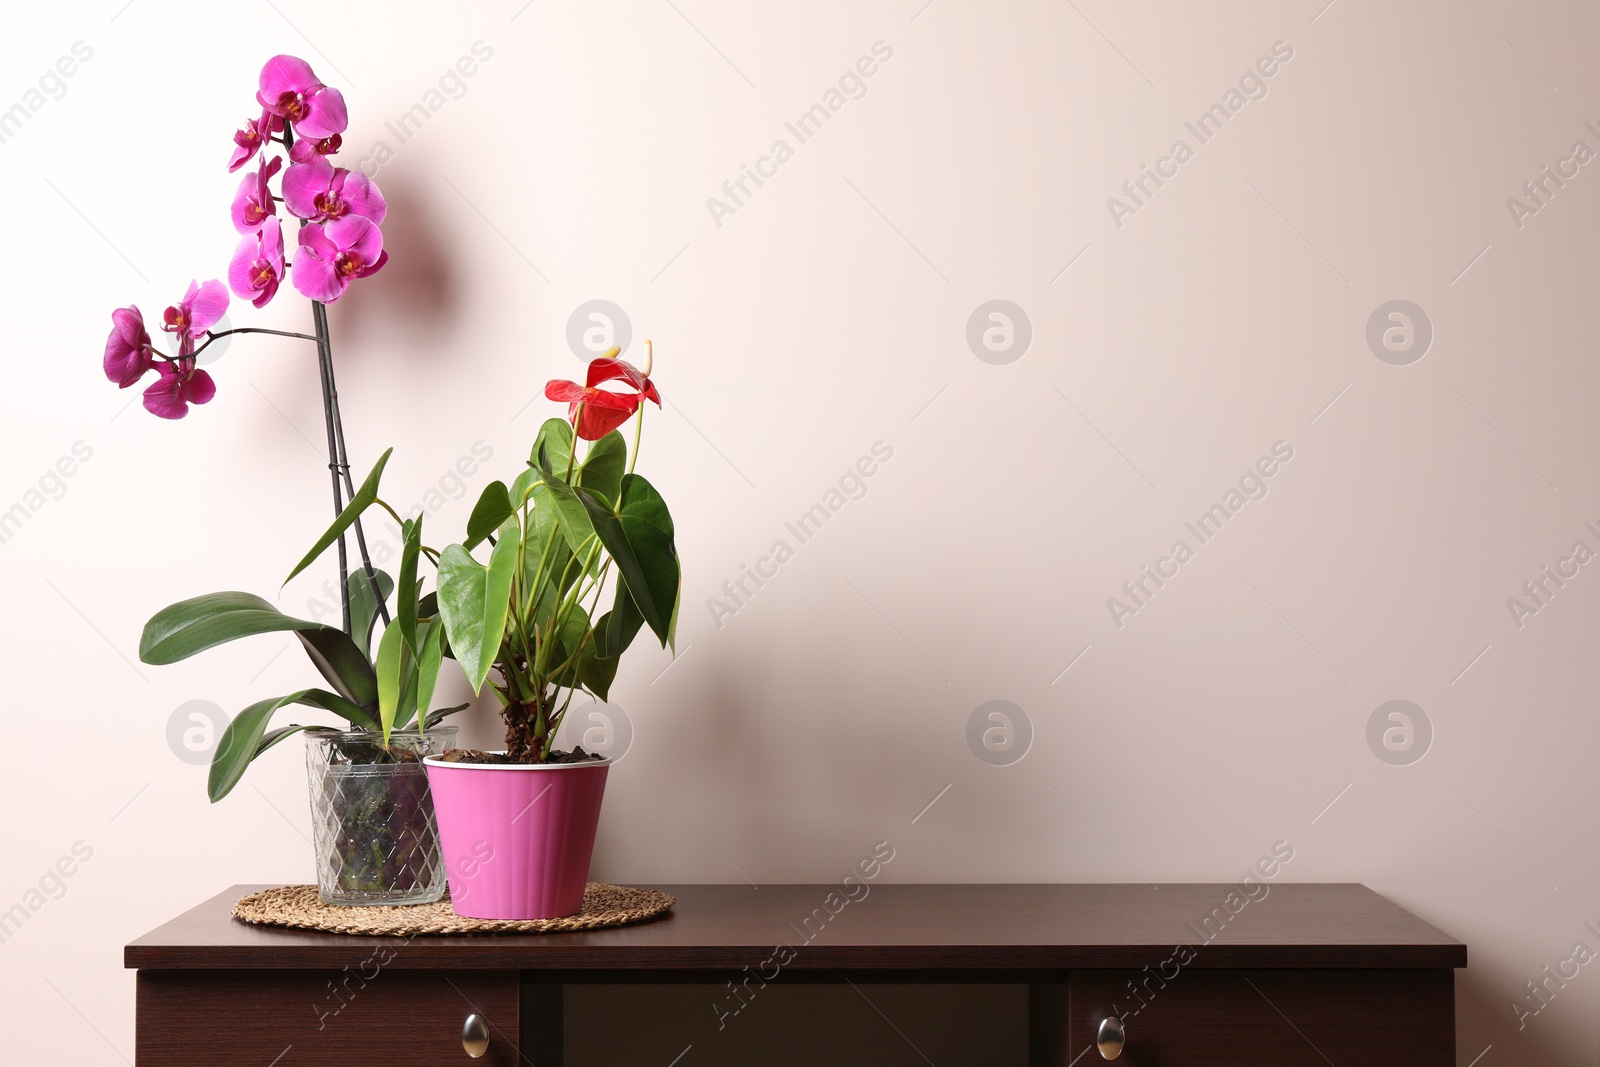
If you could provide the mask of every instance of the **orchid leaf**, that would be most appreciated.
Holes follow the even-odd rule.
[[[434,710],[427,715],[425,729],[431,729],[449,716],[471,707],[471,703],[467,702],[448,708]]]
[[[376,499],[382,472],[392,453],[392,448],[385,451],[360,487],[332,524],[285,580],[285,585],[312,563],[349,528]]]
[[[212,803],[219,801],[237,785],[251,761],[256,757],[300,727],[274,731],[270,739],[266,734],[266,726],[273,714],[283,707],[292,704],[301,704],[342,713],[339,698],[322,690],[308,689],[252,704],[235,716],[223,733],[213,754],[208,777],[208,795]]]
[[[241,592],[219,592],[180,601],[159,611],[147,622],[141,636],[139,654],[142,661],[154,665],[170,664],[221,644],[262,633],[322,628],[324,624],[295,618],[284,614],[275,606],[257,595]]]
[[[386,601],[394,589],[394,582],[387,573],[377,569],[373,573],[373,580],[369,580],[363,568],[349,575],[349,594],[352,634],[357,645],[363,652],[370,655],[371,637],[375,622],[378,616],[378,605]],[[377,596],[373,595],[375,580]]]
[[[313,664],[339,695],[366,709],[377,709],[378,695],[375,673],[367,655],[341,630],[326,625],[298,631],[296,633]]]

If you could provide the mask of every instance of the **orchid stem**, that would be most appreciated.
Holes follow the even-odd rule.
[[[313,301],[313,316],[316,323],[319,354],[319,373],[323,402],[335,517],[343,512],[342,488],[338,460],[340,450],[335,428],[334,411],[336,402],[331,375],[331,362],[330,343],[325,331],[325,322],[320,313],[321,303]],[[347,635],[353,632],[350,605],[347,548],[345,536],[342,532],[337,541],[342,624]]]
[[[331,340],[325,304],[319,301],[313,301],[313,315],[320,341],[320,355],[325,383],[325,397],[330,399],[332,438],[337,447],[336,460],[330,462],[330,467],[334,467],[336,478],[342,477],[345,495],[353,500],[355,491],[350,473],[331,354]],[[357,516],[353,525],[364,577],[370,588],[380,616],[386,627],[391,621],[391,617],[377,581],[366,543],[361,518]],[[342,577],[347,587],[348,577],[341,566]]]
[[[325,305],[313,299],[312,308],[319,354],[319,367],[323,397],[331,479],[336,516],[343,512],[342,476],[343,486],[352,500],[355,494],[349,472],[331,353],[331,341]],[[354,526],[365,579],[369,584],[385,626],[389,625],[390,617],[370,560],[361,520],[357,515]],[[342,532],[338,540],[338,553],[343,631],[353,635],[349,595],[349,574],[346,541]],[[286,120],[281,141],[287,150],[293,147],[292,126]],[[303,229],[307,220],[300,220]]]

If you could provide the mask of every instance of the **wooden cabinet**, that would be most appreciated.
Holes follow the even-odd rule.
[[[402,1067],[453,1064],[560,1066],[569,1048],[578,1067],[595,1023],[586,1013],[583,1031],[567,1032],[566,995],[574,987],[673,985],[688,1010],[613,1012],[604,1023],[607,1038],[627,1037],[638,1050],[628,1061],[710,1067],[735,1054],[748,1059],[755,1017],[783,1002],[773,987],[834,985],[880,1038],[908,1044],[950,1022],[949,1009],[920,1024],[911,999],[879,996],[874,990],[921,984],[1015,987],[1013,1062],[1043,1067],[1104,1063],[1095,1041],[1106,1018],[1118,1018],[1124,1039],[1117,1063],[1131,1067],[1322,1067],[1454,1067],[1454,969],[1466,965],[1466,946],[1360,885],[1282,884],[1213,934],[1190,924],[1230,892],[1224,885],[879,885],[845,905],[835,886],[662,886],[679,899],[671,915],[637,927],[547,936],[356,937],[248,926],[231,918],[231,903],[257,887],[236,886],[126,946],[125,964],[138,970],[137,1067],[255,1064],[259,1067]],[[970,1050],[935,1060],[945,1067],[992,1060]],[[774,1043],[763,1062],[780,1067],[800,1052]],[[462,1042],[468,1016],[486,1042]],[[706,991],[685,999],[688,984]]]
[[[391,971],[375,967],[333,970],[141,971],[138,977],[137,1067],[216,1067],[223,1064],[268,1067],[419,1067],[472,1062],[463,1051],[463,1025],[469,1015],[478,1014],[488,1035],[487,1052],[475,1062],[486,1067],[516,1067],[520,1040],[519,977],[516,971]]]
[[[1135,1067],[1324,1067],[1328,1064],[1403,1065],[1407,1067],[1455,1067],[1453,971],[1445,970],[1237,970],[1167,969],[1168,981],[1154,971],[1075,971],[1070,975],[1068,1049],[1089,1063],[1104,1062],[1095,1044],[1102,1021],[1119,1013],[1124,1042],[1117,1064]]]

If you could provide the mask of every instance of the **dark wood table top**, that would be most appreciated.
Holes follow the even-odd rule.
[[[1236,885],[1058,884],[869,884],[866,897],[838,906],[846,898],[840,885],[665,885],[679,902],[670,915],[642,925],[553,935],[421,936],[409,939],[342,935],[247,925],[230,916],[234,901],[265,886],[235,886],[125,946],[125,967],[152,969],[337,969],[363,961],[385,946],[396,953],[387,965],[407,969],[511,969],[583,972],[682,972],[738,970],[772,960],[779,944],[794,950],[785,970],[966,973],[976,980],[1004,973],[1158,966],[1182,943],[1194,952],[1189,966],[1208,968],[1458,968],[1467,965],[1466,946],[1360,884],[1271,884],[1268,895],[1239,907]]]

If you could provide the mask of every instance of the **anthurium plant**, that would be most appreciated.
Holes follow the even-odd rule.
[[[553,749],[554,739],[574,695],[582,690],[605,702],[623,653],[646,625],[664,647],[674,644],[681,583],[673,521],[661,494],[634,469],[639,454],[645,399],[659,405],[648,341],[643,369],[622,361],[614,349],[590,363],[585,383],[550,381],[546,398],[569,403],[568,419],[547,420],[537,434],[525,469],[509,484],[496,480],[483,490],[471,514],[465,539],[444,549],[437,564],[438,610],[451,652],[477,693],[487,681],[498,698],[506,728],[505,754],[454,752],[444,758],[464,762],[548,763],[590,759],[580,748],[564,754]],[[619,428],[635,419],[631,451]]]
[[[235,639],[271,632],[293,632],[329,688],[308,688],[256,702],[239,713],[221,737],[213,758],[207,792],[215,802],[235,787],[251,760],[304,726],[267,727],[274,714],[293,704],[330,711],[358,730],[382,731],[385,751],[391,729],[429,726],[446,712],[429,712],[443,632],[416,601],[418,545],[405,556],[393,618],[388,603],[397,582],[372,566],[361,516],[375,501],[386,452],[359,490],[351,478],[335,379],[327,306],[345,297],[354,283],[379,271],[388,260],[380,227],[387,213],[386,200],[370,178],[334,164],[349,117],[341,92],[322,83],[307,62],[284,54],[268,60],[259,73],[255,102],[259,110],[234,136],[228,172],[244,171],[229,214],[240,239],[223,281],[191,282],[183,298],[165,309],[160,330],[171,336],[171,352],[156,348],[137,305],[116,310],[102,361],[106,376],[124,390],[156,374],[143,393],[144,408],[161,419],[180,419],[214,399],[217,384],[199,362],[209,346],[232,334],[267,334],[315,343],[326,430],[335,522],[294,574],[337,543],[342,627],[287,616],[265,598],[244,592],[220,592],[186,600],[157,612],[144,629],[139,650],[144,663],[169,664]],[[251,327],[221,328],[230,293],[260,309],[275,298],[286,278],[310,303],[311,333]],[[398,621],[418,652],[404,663],[388,633]],[[348,564],[346,534],[353,534],[361,564],[353,576]],[[297,220],[292,263],[285,254],[287,217]],[[374,650],[371,636],[380,621],[385,637]],[[417,530],[405,525],[408,549]],[[392,660],[397,670],[379,670]]]

